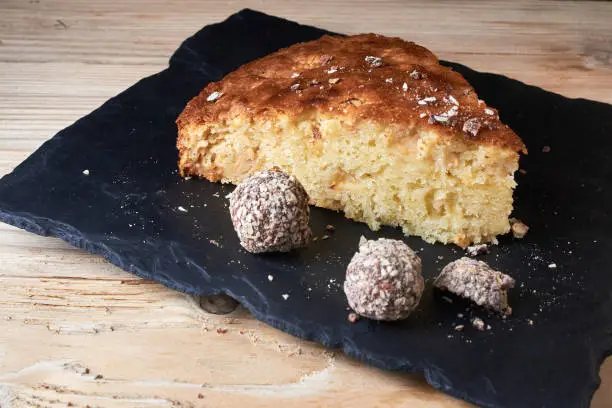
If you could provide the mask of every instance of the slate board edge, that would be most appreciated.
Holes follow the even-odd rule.
[[[85,250],[90,253],[101,256],[110,263],[128,272],[145,279],[153,280],[150,273],[140,268],[126,268],[119,255],[110,249],[86,239],[78,230],[69,225],[29,214],[27,216],[15,214],[0,210],[0,221],[38,235],[59,238],[77,248]],[[338,342],[330,341],[333,337],[320,334],[326,332],[320,324],[321,329],[308,331],[296,330],[294,326],[283,320],[268,318],[257,310],[249,301],[247,297],[235,296],[232,292],[225,289],[210,287],[204,292],[189,292],[171,282],[162,280],[156,275],[156,281],[171,289],[191,295],[209,296],[208,295],[226,294],[237,300],[253,314],[255,318],[275,328],[307,341],[313,341],[334,349],[339,348],[348,356],[355,358],[373,366],[389,370],[390,364],[380,362],[385,358],[377,358],[375,354],[361,352],[350,343],[343,340]],[[408,363],[395,364],[391,370],[423,375],[426,381],[435,388],[447,394],[482,407],[495,408],[500,406],[475,399],[467,394],[460,392],[450,384],[436,380],[437,376],[429,368],[425,367],[418,369]],[[608,356],[612,355],[612,334],[607,340],[600,343],[609,345],[595,352],[593,381],[585,391],[582,407],[589,408],[591,400],[601,381],[598,372],[599,367]]]

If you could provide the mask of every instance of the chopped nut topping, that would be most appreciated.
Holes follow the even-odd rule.
[[[366,63],[372,67],[379,67],[383,65],[383,61],[382,58],[371,56],[366,56],[365,59]]]
[[[488,115],[495,115],[495,111],[489,108],[485,108],[484,112]]]
[[[407,91],[408,90],[408,86],[406,82],[404,82],[402,86],[403,91]]]
[[[214,101],[220,98],[223,94],[222,92],[214,91],[216,92],[212,92],[207,98],[207,101],[210,102]]]
[[[427,113],[422,113],[418,116],[421,118],[423,118],[427,116]]]
[[[322,64],[326,64],[332,61],[333,60],[333,56],[329,55],[323,55],[319,58],[319,62]]]
[[[418,72],[417,70],[414,70],[410,72],[409,75],[411,78],[416,80],[420,79],[427,78],[427,75],[423,73]]]
[[[515,218],[510,218],[511,229],[513,234],[514,238],[521,239],[526,235],[529,229],[529,227],[521,221]]]
[[[485,103],[483,100],[479,99],[478,100],[478,105],[484,105]]]
[[[387,83],[393,83],[393,78],[388,78],[384,81]]]
[[[481,127],[481,125],[478,119],[476,118],[471,118],[464,123],[463,128],[463,132],[470,134],[473,136],[477,136],[478,133]]]
[[[336,72],[337,72],[338,68],[337,66],[332,66],[327,72],[328,74],[332,74]]]
[[[423,99],[418,101],[417,103],[420,105],[425,105],[431,102],[436,102],[437,98],[435,97],[427,97]]]
[[[318,85],[319,83],[320,82],[316,80],[312,80],[307,83],[311,86]]]
[[[459,102],[451,95],[449,95],[448,98],[449,101],[455,105],[459,105]]]
[[[296,91],[300,89],[300,84],[298,83],[294,83],[296,84],[291,85],[290,89],[293,91]]]
[[[292,78],[296,78],[300,76],[300,73],[296,72],[292,74],[291,77]]]
[[[332,78],[327,81],[331,84],[335,84],[339,82],[340,80],[340,78]]]
[[[449,118],[445,116],[435,115],[430,115],[428,122],[431,124],[438,122],[443,123],[444,123],[448,122]]]
[[[446,112],[444,112],[440,114],[435,115],[435,114],[430,116],[429,123],[433,123],[432,124],[436,122],[445,123],[449,122],[449,120],[458,114],[458,108],[455,104],[451,109]]]

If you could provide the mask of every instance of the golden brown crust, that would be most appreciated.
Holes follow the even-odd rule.
[[[325,36],[318,40],[294,45],[242,66],[219,81],[206,86],[199,95],[191,100],[177,120],[179,131],[185,127],[227,120],[240,115],[247,115],[252,118],[264,118],[284,114],[295,117],[312,110],[344,117],[350,124],[364,119],[390,124],[416,124],[446,137],[461,137],[469,143],[497,146],[519,152],[527,152],[522,140],[507,126],[500,121],[496,111],[479,100],[472,87],[460,74],[440,65],[436,56],[425,48],[398,38],[391,38],[373,34],[365,34],[347,37]]]

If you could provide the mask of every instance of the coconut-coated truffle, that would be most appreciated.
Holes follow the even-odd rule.
[[[311,240],[312,234],[309,224],[309,196],[297,179],[281,171],[273,169],[255,173],[239,184],[231,194],[229,207],[233,225],[243,247],[248,251],[253,253],[272,252],[286,252],[305,245]]]
[[[389,321],[403,319],[409,316],[418,305],[424,288],[424,282],[421,272],[421,260],[411,248],[402,241],[382,238],[377,240],[363,240],[360,244],[359,251],[354,255],[347,268],[344,290],[350,307],[358,314],[372,319]]]

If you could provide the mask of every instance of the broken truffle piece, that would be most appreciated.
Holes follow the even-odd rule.
[[[230,203],[229,207],[233,225],[239,237],[241,245],[248,251],[253,253],[272,252],[286,252],[292,249],[306,245],[311,241],[312,233],[309,224],[309,198],[303,186],[293,177],[283,172],[274,169],[260,172],[249,177],[239,184],[230,195]]]
[[[515,281],[512,277],[492,269],[486,263],[466,257],[460,259],[450,263],[443,268],[440,274],[434,281],[434,286],[440,289],[449,291],[458,295],[469,299],[479,305],[494,311],[507,315],[511,314],[512,310],[508,304],[507,294],[507,290],[514,287]]]
[[[421,261],[414,251],[402,241],[382,238],[380,239],[360,242],[359,250],[353,257],[348,266],[344,286],[344,290],[351,308],[360,315],[371,319],[388,321],[403,319],[409,316],[419,303],[424,287],[424,282],[421,272]]]

